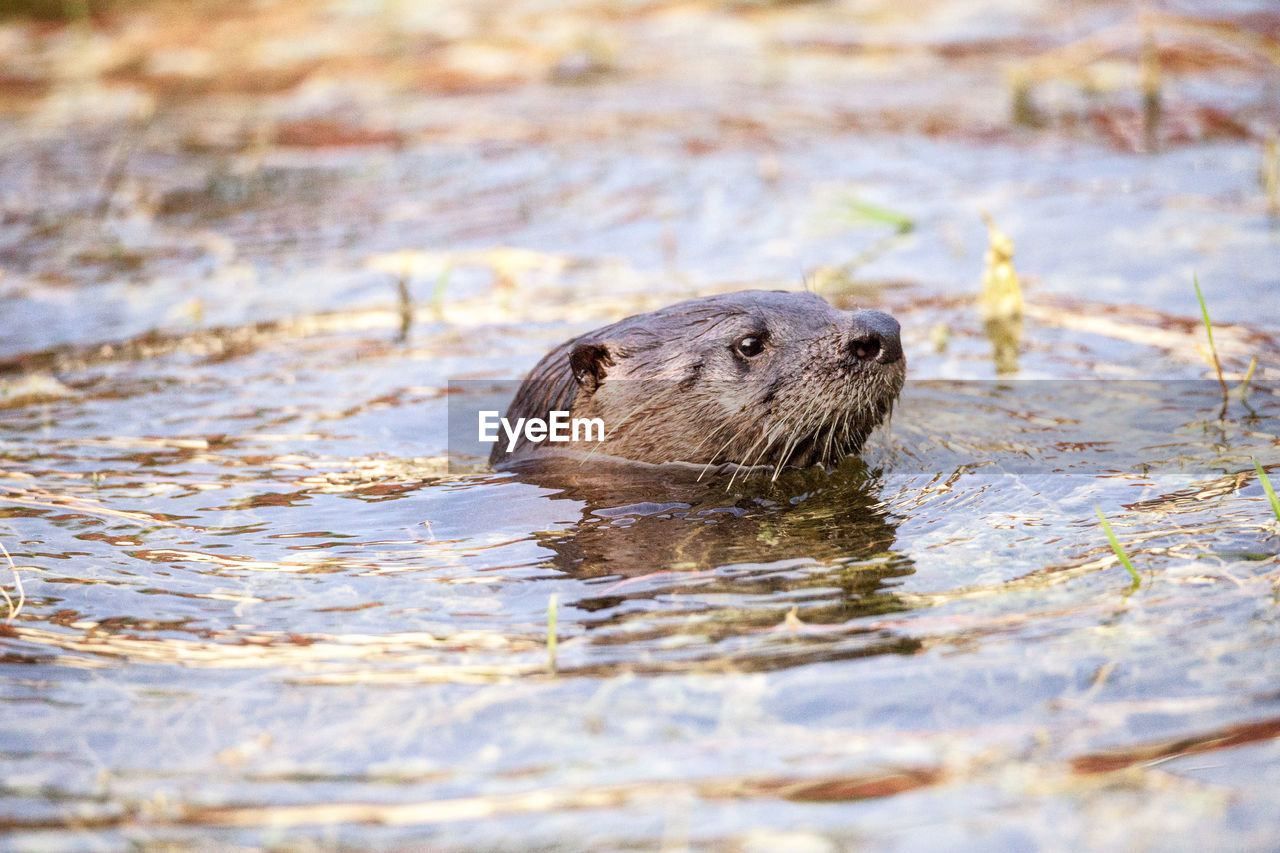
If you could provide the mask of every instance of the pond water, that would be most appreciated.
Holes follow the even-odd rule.
[[[1257,177],[1279,72],[1216,54],[1170,84],[1160,150],[1126,150],[1141,124],[1130,89],[1085,110],[1068,90],[1045,92],[1043,108],[1089,118],[1036,131],[1008,128],[998,67],[1124,19],[1126,5],[1098,3],[1069,17],[1050,5],[929,4],[918,29],[875,4],[634,4],[614,13],[584,2],[563,13],[614,47],[550,51],[545,81],[501,52],[544,50],[560,13],[516,2],[454,19],[369,3],[276,9],[300,44],[261,47],[279,76],[301,62],[306,73],[258,92],[225,69],[179,86],[153,65],[211,62],[173,47],[185,31],[148,4],[88,24],[97,76],[67,81],[53,72],[71,28],[11,22],[0,32],[49,88],[10,94],[0,124],[0,545],[0,581],[15,603],[0,610],[0,827],[5,847],[42,850],[209,845],[281,848],[598,849],[1273,849],[1280,841],[1280,530],[1253,464],[1280,483],[1280,235]],[[600,466],[563,476],[491,471],[449,439],[449,407],[470,405],[464,388],[522,376],[551,346],[606,322],[698,294],[776,287],[817,289],[836,305],[887,309],[901,321],[910,378],[891,424],[839,468],[732,477]],[[987,240],[984,211],[1013,239],[1026,300],[1016,372],[998,377],[976,300]],[[336,32],[383,32],[435,74],[402,87],[403,55],[350,47]],[[1192,279],[1202,285],[1231,394],[1225,414]],[[434,51],[466,48],[489,59],[452,68],[446,93]],[[1094,509],[1103,511],[1139,573],[1136,585],[1114,555]],[[1232,22],[1268,33],[1267,4],[1237,4]],[[1206,104],[1244,127],[1235,139],[1211,132]],[[514,43],[492,33],[539,23]],[[152,64],[128,65],[127,50],[149,50]]]

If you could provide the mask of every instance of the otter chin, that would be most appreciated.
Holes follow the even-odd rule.
[[[650,313],[632,316],[563,343],[543,358],[523,381],[505,417],[547,419],[552,412],[568,412],[571,418],[600,419],[604,426],[604,440],[559,445],[519,438],[512,449],[498,441],[488,460],[496,467],[564,453],[601,455],[641,462],[783,467],[830,466],[860,451],[868,435],[889,417],[905,379],[905,362],[896,319],[875,310],[842,311],[815,294],[777,291],[746,291],[684,301]]]

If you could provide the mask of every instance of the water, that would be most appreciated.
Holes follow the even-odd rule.
[[[363,89],[320,69],[296,89],[181,93],[138,125],[125,96],[159,97],[160,77],[107,76],[93,113],[68,123],[48,92],[3,115],[0,235],[0,541],[12,555],[26,602],[0,629],[0,825],[14,850],[194,846],[398,848],[1022,849],[1036,847],[1267,849],[1276,846],[1275,791],[1280,781],[1280,535],[1251,460],[1278,471],[1277,235],[1256,182],[1258,140],[1201,138],[1146,155],[1116,149],[1106,133],[1066,128],[981,135],[1006,105],[992,62],[1032,54],[1065,13],[1035,6],[983,27],[984,5],[938,5],[918,24],[818,3],[762,11],[633,9],[606,31],[626,45],[615,74],[578,87],[528,80],[446,97],[396,85],[374,50],[321,39],[317,51],[362,57],[378,73]],[[671,471],[496,472],[449,456],[450,381],[516,378],[567,336],[686,296],[749,287],[800,287],[805,277],[838,304],[882,307],[901,320],[911,380],[891,426],[839,469],[727,480]],[[998,381],[974,304],[986,239],[983,209],[1014,239],[1028,303],[1016,376]],[[880,72],[931,93],[914,100],[868,78],[840,39],[868,34],[940,46],[1000,36],[1005,47],[939,64],[906,50]],[[323,148],[254,142],[253,121],[283,127],[315,105],[347,127],[390,125],[401,140]],[[1273,76],[1221,62],[1194,80],[1206,92],[1230,90],[1260,122]],[[316,36],[351,28],[446,26],[337,5],[290,24]],[[1203,284],[1233,396],[1223,419],[1191,281]],[[104,214],[97,209],[117,141],[140,133]],[[849,216],[851,197],[910,216],[911,232]],[[1136,590],[1099,529],[1094,507],[1104,510],[1141,574]],[[489,27],[551,27],[555,14],[516,4]],[[55,35],[6,25],[30,57],[58,52]],[[1170,128],[1183,128],[1203,102],[1171,98]],[[1082,33],[1100,24],[1096,12],[1069,20]],[[556,646],[548,649],[548,606],[555,600]],[[456,26],[485,44],[469,11]],[[1245,407],[1238,385],[1256,358]],[[952,124],[923,133],[941,109]]]

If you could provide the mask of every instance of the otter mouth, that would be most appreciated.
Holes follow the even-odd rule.
[[[866,412],[833,418],[831,423],[824,424],[791,443],[789,447],[778,452],[773,458],[764,460],[762,464],[779,469],[787,467],[809,467],[817,465],[827,468],[833,467],[846,457],[858,454],[872,431],[887,422],[892,414],[894,400],[890,399],[875,407],[874,413],[869,420]]]
[[[859,453],[872,432],[889,421],[905,378],[904,366],[899,358],[897,363],[873,378],[864,371],[849,379],[848,383],[840,392],[841,405],[825,409],[817,402],[800,412],[780,416],[776,426],[765,431],[764,450],[754,459],[737,460],[739,465],[773,468],[775,478],[786,467],[806,468],[818,465],[830,469],[845,458]],[[810,401],[821,401],[823,395],[812,395]]]

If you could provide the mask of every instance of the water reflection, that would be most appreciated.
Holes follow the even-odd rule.
[[[820,469],[790,470],[774,481],[767,472],[744,475],[730,470],[706,474],[696,466],[639,466],[618,462],[528,464],[513,471],[518,480],[554,490],[549,499],[581,502],[581,520],[569,529],[537,534],[537,542],[552,553],[551,564],[570,577],[588,581],[591,593],[566,602],[595,644],[654,644],[668,652],[676,638],[707,645],[693,660],[736,670],[764,669],[885,652],[913,653],[919,643],[854,625],[858,618],[908,609],[893,591],[897,580],[915,572],[911,559],[895,551],[896,523],[879,497],[879,475],[854,458],[829,474]],[[641,660],[665,670],[690,655],[677,655],[659,666],[648,653]],[[771,632],[783,643],[759,642],[759,635]]]

